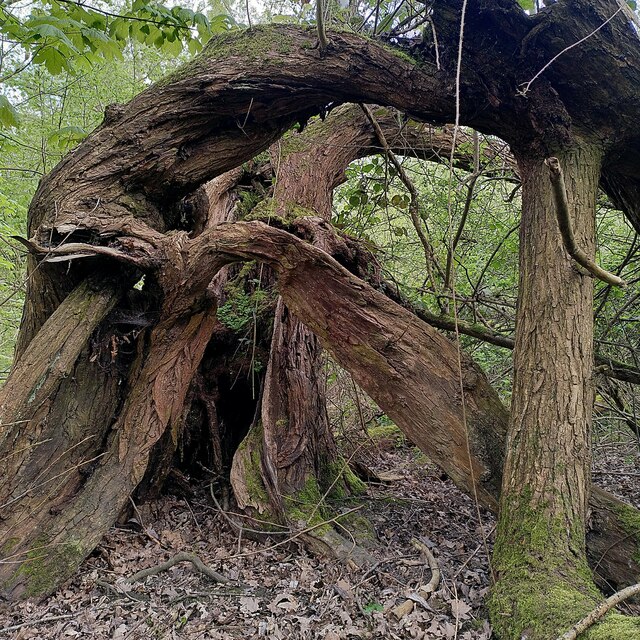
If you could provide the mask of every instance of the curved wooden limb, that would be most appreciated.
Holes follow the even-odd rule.
[[[550,176],[555,204],[557,220],[565,249],[574,260],[594,277],[613,286],[626,287],[627,283],[620,277],[598,266],[577,244],[573,231],[563,172],[558,159],[554,157],[550,157],[545,161],[550,171]]]

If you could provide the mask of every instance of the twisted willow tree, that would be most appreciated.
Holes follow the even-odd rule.
[[[599,184],[640,230],[640,157],[636,124],[640,113],[640,42],[626,10],[615,0],[563,0],[530,17],[512,0],[468,1],[461,35],[463,2],[435,0],[431,8],[436,40],[378,42],[347,33],[330,33],[329,45],[319,50],[314,32],[289,26],[263,27],[218,37],[195,60],[127,104],[108,107],[103,124],[42,181],[29,212],[29,286],[14,368],[1,396],[0,458],[6,467],[0,492],[1,579],[4,593],[12,598],[49,592],[72,573],[111,526],[135,489],[149,491],[161,485],[195,396],[200,395],[212,434],[231,393],[212,368],[226,353],[215,309],[229,264],[254,259],[271,267],[281,296],[260,407],[248,405],[235,427],[236,441],[253,431],[236,453],[231,477],[240,501],[259,510],[263,503],[286,520],[290,496],[313,483],[322,488],[321,472],[328,467],[332,484],[341,470],[325,423],[298,419],[323,413],[313,397],[318,340],[415,442],[482,503],[500,511],[494,566],[497,580],[491,602],[493,623],[500,638],[552,638],[600,600],[586,558],[613,585],[636,581],[640,570],[632,555],[640,537],[639,514],[600,491],[591,490],[589,478],[593,356],[592,281],[573,265],[561,242],[546,158],[556,156],[563,170],[575,238],[584,252],[594,253],[595,194]],[[480,370],[464,357],[460,382],[457,348],[430,326],[367,282],[357,246],[334,233],[326,222],[332,189],[350,158],[326,158],[309,147],[303,159],[292,154],[258,219],[229,223],[242,164],[268,148],[292,126],[347,101],[390,105],[419,120],[439,125],[456,121],[509,142],[522,180],[520,291],[515,347],[514,399],[510,419]],[[613,615],[590,632],[596,638],[637,638],[637,621]],[[118,348],[124,325],[142,328],[128,353]],[[357,135],[364,123],[332,121]],[[358,146],[363,154],[373,138],[369,129]],[[258,472],[262,484],[257,493],[247,474]],[[588,503],[593,511],[591,530],[586,529]],[[305,377],[294,376],[293,354]],[[346,475],[339,481],[354,491],[355,483]],[[216,393],[206,386],[212,375],[217,382]],[[145,276],[142,294],[132,286]],[[197,189],[214,178],[203,196]],[[327,119],[325,140],[333,133]]]

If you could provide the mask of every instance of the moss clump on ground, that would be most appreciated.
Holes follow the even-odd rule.
[[[337,521],[339,524],[338,530],[346,529],[357,542],[359,544],[366,548],[372,548],[378,540],[375,528],[369,519],[357,512],[352,512],[339,517]]]
[[[640,619],[615,613],[611,613],[602,620],[589,629],[586,633],[581,636],[585,640],[637,640],[640,636]]]
[[[583,593],[572,585],[573,580],[565,582],[560,576],[555,583],[551,583],[549,576],[545,571],[537,575],[533,571],[526,575],[524,571],[516,578],[512,575],[504,575],[495,587],[489,601],[492,623],[497,637],[503,640],[516,640],[524,637],[528,640],[551,640],[556,638],[562,630],[567,630],[598,604],[597,593]],[[509,588],[505,590],[504,579],[509,580]]]
[[[402,431],[393,423],[384,423],[386,424],[381,424],[368,428],[368,433],[372,440],[377,443],[380,443],[384,441],[390,441],[397,445],[401,445],[406,444],[406,439]]]

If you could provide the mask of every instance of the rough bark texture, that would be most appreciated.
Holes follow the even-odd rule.
[[[290,309],[313,330],[338,361],[352,372],[356,380],[421,448],[440,464],[463,489],[477,494],[482,504],[495,508],[499,490],[507,413],[481,372],[463,356],[463,373],[469,434],[470,458],[461,410],[456,348],[451,342],[337,264],[326,253],[289,234],[256,222],[213,227],[182,245],[182,251],[191,257],[191,283],[200,282],[203,291],[224,260],[259,259],[272,264],[279,276],[281,294]],[[128,438],[127,459],[113,467],[115,443],[110,446],[109,464],[101,463],[102,474],[95,471],[82,491],[88,500],[74,499],[75,522],[89,528],[89,518],[84,517],[90,496],[95,496],[100,485],[102,496],[118,484],[118,509],[123,506],[122,486],[133,488],[144,470],[144,458],[171,415],[176,416],[181,397],[176,398],[174,409],[165,407],[159,416],[153,398],[134,390],[146,388],[149,382],[141,373],[130,397],[141,401],[124,412],[126,428],[117,428],[114,438]],[[178,320],[174,321],[181,340],[170,339],[175,333],[159,333],[157,340],[169,353],[154,350],[168,375],[166,385],[174,385],[174,371],[185,370],[182,386],[199,353],[191,354],[189,365],[179,366],[174,359],[187,339]],[[98,531],[107,527],[117,511],[116,506],[101,519],[94,518],[84,544],[69,558],[69,546],[65,547],[68,560],[47,585],[36,582],[34,588],[50,587],[71,573],[80,559],[99,538]],[[333,251],[344,259],[351,251],[327,226],[307,218],[299,223],[302,233],[315,226],[327,249],[333,237]],[[70,512],[49,521],[48,530],[56,530],[62,539]],[[154,376],[155,361],[145,364],[146,376]],[[147,433],[140,433],[140,415],[150,425]],[[17,578],[26,582],[34,574],[19,570]],[[27,586],[20,582],[14,584],[13,596]],[[171,310],[183,308],[182,300],[173,300]],[[633,547],[636,538],[627,536],[623,543]],[[629,516],[615,531],[628,529]],[[617,506],[608,501],[610,511],[615,513]],[[184,293],[193,299],[194,288]],[[609,539],[608,544],[613,547],[619,541]],[[157,387],[162,397],[164,382]],[[2,565],[6,571],[17,566]]]
[[[523,207],[521,227],[520,292],[517,316],[513,396],[493,566],[497,578],[492,597],[492,621],[499,637],[509,640],[525,637],[538,640],[552,638],[590,611],[599,599],[586,562],[585,540],[591,469],[591,420],[594,395],[593,370],[593,280],[581,273],[564,248],[555,217],[555,207],[548,170],[541,158],[529,158],[521,162],[523,181]],[[574,231],[580,247],[591,256],[595,249],[595,203],[600,166],[600,150],[584,143],[562,153],[559,158],[564,168]],[[640,622],[608,621],[610,637],[625,638],[638,637]]]
[[[463,358],[469,436],[460,412],[461,400],[455,347],[339,267],[320,250],[258,223],[202,231],[187,215],[180,202],[199,185],[263,151],[292,124],[346,100],[389,104],[432,122],[452,122],[455,112],[454,92],[461,0],[435,2],[433,17],[439,37],[441,69],[435,68],[433,44],[426,40],[413,48],[413,58],[350,33],[331,34],[333,48],[322,57],[315,47],[316,33],[289,26],[260,28],[215,38],[198,59],[121,108],[111,108],[103,124],[41,183],[30,210],[29,230],[37,244],[49,244],[50,253],[79,250],[68,243],[86,243],[126,264],[122,276],[144,268],[161,292],[159,314],[141,344],[134,368],[126,373],[128,395],[114,423],[118,397],[110,374],[95,433],[102,447],[84,449],[85,456],[102,455],[86,477],[71,480],[63,463],[67,501],[62,510],[31,511],[2,551],[24,564],[0,564],[2,587],[12,595],[46,591],[70,574],[113,519],[144,474],[152,447],[164,433],[175,434],[189,384],[213,329],[207,287],[223,262],[257,258],[270,262],[280,274],[282,297],[385,410],[468,490],[475,489],[481,501],[495,507],[502,463],[497,460],[505,414],[481,374]],[[598,28],[620,8],[616,0],[558,2],[534,18],[525,15],[514,0],[469,1],[464,54],[474,65],[464,65],[460,88],[460,122],[505,139],[517,151],[537,158],[570,142],[575,129],[586,131],[603,156],[604,180],[637,228],[639,223],[633,196],[637,189],[640,58],[637,35],[622,13],[578,47],[569,49],[527,87],[523,86],[556,54]],[[32,270],[17,354],[24,354],[51,314],[87,274],[113,266],[105,257],[80,261],[71,270],[48,263]],[[50,399],[48,430],[40,438],[62,438],[69,390]],[[98,395],[103,374],[90,368],[82,415]],[[566,504],[566,517],[583,514],[584,494],[578,491],[576,509]],[[337,316],[354,321],[353,331],[345,331]],[[25,425],[17,425],[16,438],[29,438]],[[11,515],[0,526],[15,533]],[[88,353],[75,367],[87,367]],[[528,475],[531,460],[520,459]],[[406,380],[416,380],[415,391]]]
[[[347,101],[365,101],[396,106],[418,118],[442,123],[454,120],[455,102],[452,98],[461,2],[436,2],[434,18],[439,35],[441,70],[435,68],[432,42],[414,49],[415,59],[349,33],[333,34],[331,54],[321,57],[315,47],[315,33],[288,26],[258,28],[214,38],[197,59],[119,109],[111,109],[103,124],[44,180],[31,207],[29,233],[56,225],[63,236],[83,218],[94,213],[124,222],[132,217],[162,231],[181,226],[179,200],[205,181],[262,152],[294,122],[325,110],[327,105]],[[515,148],[534,147],[543,151],[570,137],[569,127],[580,123],[606,140],[606,172],[617,185],[620,171],[629,175],[629,156],[636,157],[633,125],[640,117],[635,88],[639,83],[637,34],[621,15],[581,46],[567,52],[521,96],[517,88],[531,78],[559,49],[591,32],[618,9],[617,1],[558,3],[537,17],[527,17],[513,0],[498,0],[494,3],[470,2],[465,41],[467,56],[475,65],[464,65],[461,89],[461,122],[505,139]],[[20,352],[75,281],[51,270],[37,270],[30,288],[19,347]],[[575,89],[585,83],[567,81],[574,69],[581,69],[581,78],[594,78],[593,87],[611,103],[624,104],[624,119],[610,119],[608,111],[594,105],[592,91]],[[626,65],[608,65],[611,53],[631,61]]]

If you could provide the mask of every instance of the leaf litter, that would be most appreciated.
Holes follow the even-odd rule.
[[[0,603],[0,638],[49,640],[79,638],[133,640],[152,638],[187,640],[241,638],[251,639],[348,640],[352,639],[487,640],[492,636],[485,603],[490,584],[489,560],[495,524],[494,515],[482,510],[480,523],[474,503],[411,446],[396,446],[376,452],[376,471],[387,481],[369,487],[362,511],[375,528],[377,541],[368,550],[378,562],[365,568],[311,555],[298,541],[274,548],[270,539],[252,540],[233,529],[211,501],[205,486],[188,499],[167,494],[151,504],[139,505],[128,526],[113,528],[71,581],[51,596],[39,602]],[[188,563],[177,564],[166,571],[131,584],[126,580],[137,571],[163,563],[179,552],[195,553],[205,564],[232,581],[225,584],[212,581]],[[434,593],[424,591],[432,575],[427,562],[412,543],[414,539],[430,549],[443,575]],[[336,508],[351,509],[355,502],[346,502]],[[616,489],[611,478],[607,479],[608,490]],[[638,504],[638,495],[632,491],[631,502]],[[623,476],[623,497],[628,484]]]

